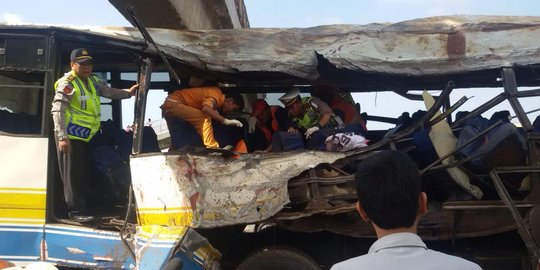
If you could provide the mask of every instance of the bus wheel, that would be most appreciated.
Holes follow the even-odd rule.
[[[322,270],[319,266],[312,258],[300,251],[289,248],[277,247],[275,248],[265,248],[249,256],[241,262],[237,270],[277,270],[275,269],[284,270]]]

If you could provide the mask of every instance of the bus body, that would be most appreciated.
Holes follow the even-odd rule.
[[[0,100],[1,127],[0,142],[2,167],[0,177],[0,258],[22,265],[37,261],[47,261],[61,266],[109,269],[155,269],[163,267],[175,256],[182,258],[184,269],[210,269],[219,255],[208,243],[194,231],[185,226],[171,226],[164,228],[153,223],[151,219],[143,225],[132,223],[128,226],[124,222],[125,213],[106,211],[97,224],[79,224],[67,220],[59,172],[50,111],[54,93],[53,82],[69,70],[68,62],[70,50],[83,46],[93,51],[97,60],[95,71],[115,87],[122,88],[136,80],[123,80],[123,74],[136,73],[140,70],[137,62],[144,54],[144,43],[89,34],[79,30],[34,26],[2,26],[0,32]],[[102,99],[102,121],[111,120],[118,129],[122,125],[120,102]]]
[[[392,24],[322,26],[304,29],[245,29],[206,31],[176,31],[164,29],[148,30],[183,83],[194,75],[220,87],[225,91],[244,94],[246,101],[268,97],[298,86],[306,95],[318,84],[325,84],[356,93],[394,93],[408,101],[425,101],[424,113],[405,124],[402,118],[364,114],[367,121],[384,121],[399,125],[391,130],[368,130],[369,146],[346,152],[299,151],[239,154],[228,151],[190,148],[184,151],[147,152],[142,145],[150,138],[144,130],[149,89],[171,89],[171,83],[152,81],[153,73],[167,71],[166,66],[134,28],[15,27],[1,26],[0,39],[4,45],[0,58],[0,99],[13,118],[7,127],[21,130],[2,130],[0,141],[3,150],[0,185],[3,195],[0,204],[2,227],[0,236],[26,245],[4,244],[0,246],[0,258],[20,262],[43,260],[63,265],[99,268],[149,268],[163,266],[177,258],[192,269],[220,267],[231,269],[269,260],[284,261],[283,270],[291,261],[308,269],[326,269],[336,262],[365,252],[376,235],[370,225],[361,221],[355,211],[354,166],[380,149],[397,149],[416,156],[431,201],[429,213],[420,221],[418,232],[423,239],[456,243],[461,239],[485,237],[511,232],[519,236],[520,244],[506,248],[526,257],[522,268],[536,269],[539,257],[539,154],[538,131],[524,108],[525,100],[540,97],[540,89],[518,89],[539,86],[540,51],[535,38],[540,32],[540,17],[492,17],[456,16],[428,18]],[[66,71],[69,50],[85,46],[96,54],[95,71],[113,86],[120,88],[132,85],[135,77],[141,85],[135,103],[134,129],[129,161],[129,181],[132,189],[121,214],[111,208],[103,214],[97,228],[66,224],[58,167],[49,111],[53,92],[52,83]],[[505,123],[504,119],[464,141],[462,146],[440,152],[434,136],[460,136],[467,122],[496,108],[502,101],[507,103],[519,127],[511,126],[516,132],[502,136],[501,143],[485,152],[467,155],[460,151]],[[456,120],[456,110],[468,99],[451,100],[450,94],[462,88],[469,97],[480,87],[494,88],[492,98],[473,107],[468,115]],[[120,102],[102,101],[102,121],[111,120],[115,128],[121,129]],[[435,90],[439,95],[432,101],[414,91]],[[419,138],[431,148],[429,159],[420,152]],[[448,125],[442,134],[434,132],[439,122]],[[456,254],[472,259],[474,255],[465,249]],[[486,167],[480,169],[473,164],[479,157]],[[240,119],[249,113],[249,109],[236,116]],[[32,122],[34,126],[17,126]]]

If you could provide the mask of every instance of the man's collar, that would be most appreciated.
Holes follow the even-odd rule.
[[[370,248],[368,253],[375,253],[380,251],[384,249],[399,247],[417,247],[427,249],[426,245],[417,234],[406,232],[400,233],[395,233],[387,235],[377,240]]]

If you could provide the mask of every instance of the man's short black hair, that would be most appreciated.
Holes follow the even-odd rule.
[[[390,150],[384,150],[361,162],[357,169],[355,177],[356,187],[358,198],[361,205],[370,220],[380,228],[385,229],[408,228],[414,224],[418,210],[418,201],[421,190],[421,179],[417,166],[409,156],[402,152]]]
[[[229,98],[233,99],[233,103],[239,106],[239,110],[242,111],[245,105],[243,97],[239,94],[231,93],[225,95],[225,98]]]

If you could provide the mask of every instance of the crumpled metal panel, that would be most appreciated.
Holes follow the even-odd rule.
[[[132,181],[137,204],[139,225],[157,225],[201,227],[208,228],[236,224],[242,224],[260,221],[271,217],[283,208],[289,201],[287,191],[287,181],[305,170],[322,163],[331,163],[346,156],[344,153],[332,152],[304,151],[261,155],[248,154],[235,158],[226,159],[222,157],[185,154],[174,155],[168,154],[147,155],[132,157],[131,162]]]
[[[246,72],[278,72],[306,79],[314,79],[319,78],[317,53],[340,69],[387,74],[414,75],[437,75],[497,68],[504,66],[538,64],[540,60],[540,44],[537,37],[540,36],[540,17],[480,16],[440,16],[413,20],[392,24],[342,25],[333,25],[308,28],[284,28],[234,29],[199,31],[156,29],[147,29],[165,53],[181,62],[203,70],[231,73]],[[126,27],[71,27],[86,32],[102,34],[132,41],[143,41],[137,29]]]

